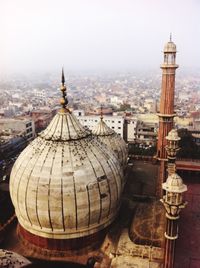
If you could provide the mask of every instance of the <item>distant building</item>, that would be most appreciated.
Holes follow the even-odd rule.
[[[124,127],[125,121],[123,117],[121,116],[110,116],[104,115],[104,120],[107,125],[119,135],[123,138],[124,138]],[[78,112],[74,111],[79,121],[82,125],[87,127],[92,130],[95,125],[100,121],[100,117],[99,116],[89,115],[79,115],[80,113],[79,111],[77,115],[77,113]]]
[[[157,103],[155,99],[149,98],[145,100],[144,103],[144,108],[148,109],[146,110],[152,113],[156,113],[157,111]]]
[[[73,113],[76,117],[83,116],[85,116],[85,111],[83,110],[74,110]]]
[[[194,142],[199,146],[200,146],[200,131],[195,131],[195,133],[193,133],[191,132]]]
[[[113,96],[110,98],[110,102],[111,104],[119,107],[122,103],[123,105],[123,101],[121,100],[122,99],[117,96]]]
[[[96,108],[88,112],[88,115],[100,115],[101,114],[101,107],[97,107],[99,108]],[[102,110],[103,108],[103,114],[106,115],[112,115],[113,113],[113,112],[112,108],[107,107],[103,107]]]
[[[157,140],[157,138],[158,120],[154,120],[154,116],[153,115],[149,116],[149,118],[147,114],[146,118],[139,114],[137,115],[131,116],[127,116],[125,120],[125,129],[124,133],[126,133],[126,141],[129,143],[134,143],[146,145],[155,145]]]
[[[31,112],[31,116],[35,124],[35,128],[36,132],[37,133],[41,131],[45,128],[46,128],[48,124],[49,124],[55,114],[56,111],[55,110],[45,109],[36,109],[38,110],[34,110]]]
[[[127,117],[125,121],[126,123],[126,141],[132,143],[134,143],[136,141],[137,133],[137,126],[138,120],[135,116],[135,118],[131,117]]]
[[[195,130],[200,130],[200,111],[196,111],[191,113],[192,123],[192,129]]]
[[[137,125],[136,132],[136,142],[140,144],[151,145],[156,145],[157,137],[157,129],[158,125],[153,123],[148,123],[140,121],[139,120]]]
[[[35,125],[32,119],[28,118],[16,118],[18,119],[13,118],[9,118],[5,119],[6,118],[0,118],[0,130],[1,132],[5,131],[19,135],[24,136],[28,141],[32,140],[35,136]]]
[[[17,155],[26,147],[27,143],[27,139],[23,136],[19,136],[7,135],[0,133],[0,161],[3,160],[8,159]]]
[[[45,99],[46,95],[46,93],[44,89],[42,90],[38,89],[34,89],[34,92],[36,97],[41,99]]]

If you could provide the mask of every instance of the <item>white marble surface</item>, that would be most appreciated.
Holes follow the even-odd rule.
[[[110,149],[116,153],[116,155],[120,162],[123,169],[125,169],[127,164],[127,160],[128,156],[127,149],[125,141],[110,128],[109,128],[103,120],[102,118],[98,123],[95,128],[94,126],[93,132],[92,130],[93,135],[97,136],[99,140],[103,143]]]
[[[57,114],[47,128],[29,145],[25,148],[16,161],[12,169],[10,180],[10,191],[12,200],[15,207],[17,217],[21,225],[27,230],[32,233],[43,237],[60,239],[67,238],[75,238],[80,237],[94,233],[104,228],[114,220],[118,210],[124,181],[122,169],[116,156],[109,147],[100,142],[97,138],[91,135],[90,131],[86,130],[67,109],[65,112]]]

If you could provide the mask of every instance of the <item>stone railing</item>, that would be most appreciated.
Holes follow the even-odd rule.
[[[175,160],[180,161],[191,162],[195,162],[200,163],[200,159],[196,159],[182,158],[178,158]]]
[[[129,158],[134,160],[138,160],[151,161],[154,159],[153,156],[151,156],[137,155],[129,154]]]

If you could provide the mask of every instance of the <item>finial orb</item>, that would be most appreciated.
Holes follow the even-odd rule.
[[[66,91],[66,86],[62,84],[60,88],[61,91]]]
[[[65,104],[65,99],[63,98],[60,99],[60,104],[63,105]]]

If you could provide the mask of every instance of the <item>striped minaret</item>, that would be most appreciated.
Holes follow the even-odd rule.
[[[170,34],[170,41],[165,45],[164,50],[164,62],[161,66],[162,72],[162,84],[160,104],[159,122],[158,140],[157,145],[157,158],[160,162],[160,171],[158,176],[157,187],[157,196],[160,198],[162,195],[162,183],[166,180],[165,171],[165,162],[167,159],[167,153],[165,147],[167,143],[166,137],[170,131],[173,127],[173,120],[175,115],[174,110],[174,103],[175,81],[175,73],[178,66],[176,63],[176,45],[172,42]]]

